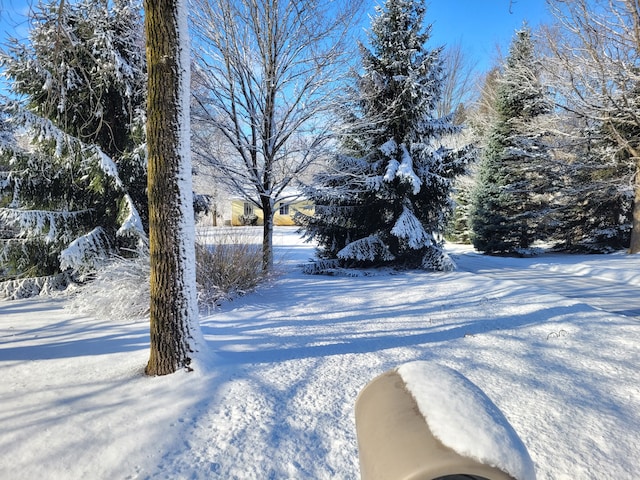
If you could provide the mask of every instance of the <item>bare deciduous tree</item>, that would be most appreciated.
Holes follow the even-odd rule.
[[[441,95],[436,103],[437,116],[442,117],[456,112],[461,108],[467,109],[473,100],[477,80],[476,75],[476,70],[477,62],[472,62],[465,53],[460,43],[456,43],[443,49],[442,56],[443,61],[444,79]]]
[[[362,1],[326,2],[318,0],[192,0],[192,30],[197,38],[194,72],[197,95],[193,114],[194,132],[194,152],[199,161],[212,163],[219,172],[218,181],[224,183],[228,189],[254,203],[264,212],[263,265],[265,270],[270,269],[273,262],[272,241],[274,208],[277,202],[285,200],[286,188],[309,167],[318,156],[330,137],[331,126],[327,114],[340,88],[340,80],[349,67],[349,53],[356,53],[355,42],[351,42],[352,26],[357,19]]]
[[[610,133],[612,141],[617,144],[620,150],[635,160],[636,168],[634,188],[635,198],[630,253],[640,253],[640,103],[637,98],[640,85],[640,4],[635,0],[547,0],[557,21],[556,25],[543,30],[543,37],[551,54],[545,61],[550,81],[554,86],[560,106],[583,118],[595,121],[605,126]]]

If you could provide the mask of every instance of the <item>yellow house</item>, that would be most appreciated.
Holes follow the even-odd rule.
[[[311,216],[314,212],[314,205],[310,200],[298,198],[287,201],[279,202],[275,205],[274,226],[291,226],[296,225],[294,218],[295,213],[299,211]],[[263,211],[252,203],[240,198],[235,198],[231,200],[231,226],[256,225],[264,225],[264,220]]]

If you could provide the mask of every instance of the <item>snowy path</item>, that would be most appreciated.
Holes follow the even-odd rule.
[[[601,277],[585,269],[580,271],[570,268],[563,270],[561,261],[567,262],[567,255],[543,255],[539,257],[518,259],[486,256],[457,247],[456,262],[459,270],[542,289],[554,294],[580,301],[597,309],[614,314],[635,317],[640,321],[640,285],[635,285],[627,279],[620,279]],[[618,271],[617,263],[623,262],[638,265],[637,258],[617,254],[610,257],[611,268],[607,269],[607,265],[600,265],[600,275],[603,270]],[[575,256],[574,260],[585,259],[586,261],[593,260],[593,256]],[[503,266],[506,262],[511,266]]]

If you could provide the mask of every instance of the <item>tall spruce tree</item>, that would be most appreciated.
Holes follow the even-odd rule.
[[[540,65],[535,56],[534,46],[529,29],[525,26],[522,30],[517,31],[506,59],[502,76],[499,80],[496,98],[494,123],[488,130],[487,139],[478,172],[477,181],[472,197],[471,227],[473,244],[478,250],[488,253],[523,254],[528,252],[533,243],[545,234],[544,220],[548,204],[549,177],[544,174],[549,164],[549,149],[545,141],[544,132],[537,126],[542,116],[551,111],[551,103],[548,95],[540,80]]]
[[[76,270],[89,269],[98,261],[112,253],[123,253],[122,248],[133,248],[145,237],[144,226],[147,222],[146,179],[146,159],[144,141],[146,68],[142,22],[139,5],[131,0],[85,0],[78,2],[41,2],[32,14],[32,26],[27,43],[15,42],[1,54],[2,63],[14,94],[19,100],[4,100],[3,109],[17,133],[2,138],[3,179],[0,183],[0,221],[8,225],[12,233],[0,246],[0,256],[5,266],[4,278],[51,275],[66,269]]]
[[[426,10],[422,1],[412,0],[387,0],[373,19],[370,34],[370,47],[361,46],[363,73],[357,76],[341,114],[344,121],[341,133],[341,149],[307,192],[316,204],[314,217],[301,218],[308,236],[318,241],[321,257],[333,259],[342,266],[370,266],[385,265],[442,270],[452,266],[442,249],[442,234],[450,208],[450,196],[453,179],[465,170],[468,149],[452,150],[441,145],[442,138],[459,130],[450,117],[435,118],[435,108],[443,83],[441,48],[427,49],[425,45],[430,36],[431,26],[423,25]]]

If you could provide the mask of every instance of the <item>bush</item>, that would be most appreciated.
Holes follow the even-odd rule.
[[[100,319],[147,320],[149,315],[150,299],[150,282],[149,278],[150,268],[148,251],[142,251],[137,257],[131,258],[113,257],[105,265],[98,269],[93,279],[79,286],[77,290],[72,290],[73,296],[69,306],[72,310]]]
[[[244,215],[240,215],[238,218],[240,223],[245,226],[256,226],[258,223],[258,217],[256,214],[250,213],[252,214]]]
[[[217,237],[212,244],[207,244],[201,237],[196,243],[196,274],[198,287],[199,303],[201,307],[210,307],[219,304],[221,300],[228,299],[241,295],[253,290],[266,279],[267,273],[263,272],[262,263],[262,246],[249,238],[243,237],[241,232],[225,229],[223,234]]]
[[[267,275],[262,270],[262,245],[241,232],[219,228],[211,230],[217,232],[213,239],[198,238],[196,242],[196,276],[199,308],[204,309],[215,307],[223,301],[242,295],[255,289],[259,284],[267,279]],[[109,263],[98,270],[94,279],[79,287],[70,304],[72,309],[100,319],[148,319],[149,311],[149,257],[147,251],[143,251],[135,258],[113,258]]]

